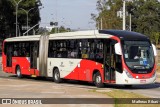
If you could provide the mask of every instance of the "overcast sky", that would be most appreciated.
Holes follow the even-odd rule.
[[[96,4],[97,0],[41,0],[42,4],[44,7],[44,8],[40,10],[41,16],[41,26],[46,27],[44,26],[49,26],[50,21],[56,21],[56,19],[59,23],[59,25],[63,25],[71,28],[72,29],[94,29],[95,27],[95,23],[93,24],[89,23],[94,21],[92,20],[91,19],[91,13],[97,13],[96,6]]]

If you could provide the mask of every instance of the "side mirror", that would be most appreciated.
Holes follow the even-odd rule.
[[[157,56],[157,53],[156,48],[154,44],[152,44],[154,55],[155,56]]]
[[[115,53],[118,55],[122,55],[121,47],[120,43],[116,43],[114,47],[115,49]]]

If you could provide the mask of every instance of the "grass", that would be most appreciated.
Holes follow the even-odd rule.
[[[160,107],[160,105],[158,104],[119,104],[119,103],[121,100],[121,98],[150,98],[139,94],[138,94],[131,92],[129,92],[121,90],[115,89],[117,90],[112,90],[108,92],[102,92],[103,94],[107,94],[109,96],[116,99],[114,100],[115,104],[115,107]]]
[[[157,50],[157,54],[158,53],[155,60],[157,65],[156,72],[159,72],[160,74],[160,50]]]

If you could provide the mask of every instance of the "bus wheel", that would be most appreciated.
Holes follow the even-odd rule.
[[[96,72],[94,75],[94,84],[99,88],[105,87],[104,86],[104,84],[102,82],[102,78],[99,72]]]
[[[21,71],[19,65],[16,69],[16,74],[18,78],[22,78],[22,76]]]
[[[57,67],[54,71],[53,76],[54,82],[59,83],[61,82],[60,73]]]

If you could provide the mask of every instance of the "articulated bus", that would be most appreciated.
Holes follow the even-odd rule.
[[[3,43],[2,56],[2,66],[4,72],[16,74],[19,79],[25,75],[36,77],[44,77],[53,78],[54,82],[58,83],[62,80],[70,79],[71,80],[78,80],[82,81],[93,82],[97,87],[101,87],[105,84],[119,84],[127,86],[146,84],[151,84],[155,82],[156,78],[156,66],[155,62],[156,50],[155,46],[150,42],[149,38],[142,34],[134,32],[118,30],[92,30],[88,31],[81,31],[62,33],[53,34],[47,35],[41,35],[25,36],[9,38],[5,39]]]

